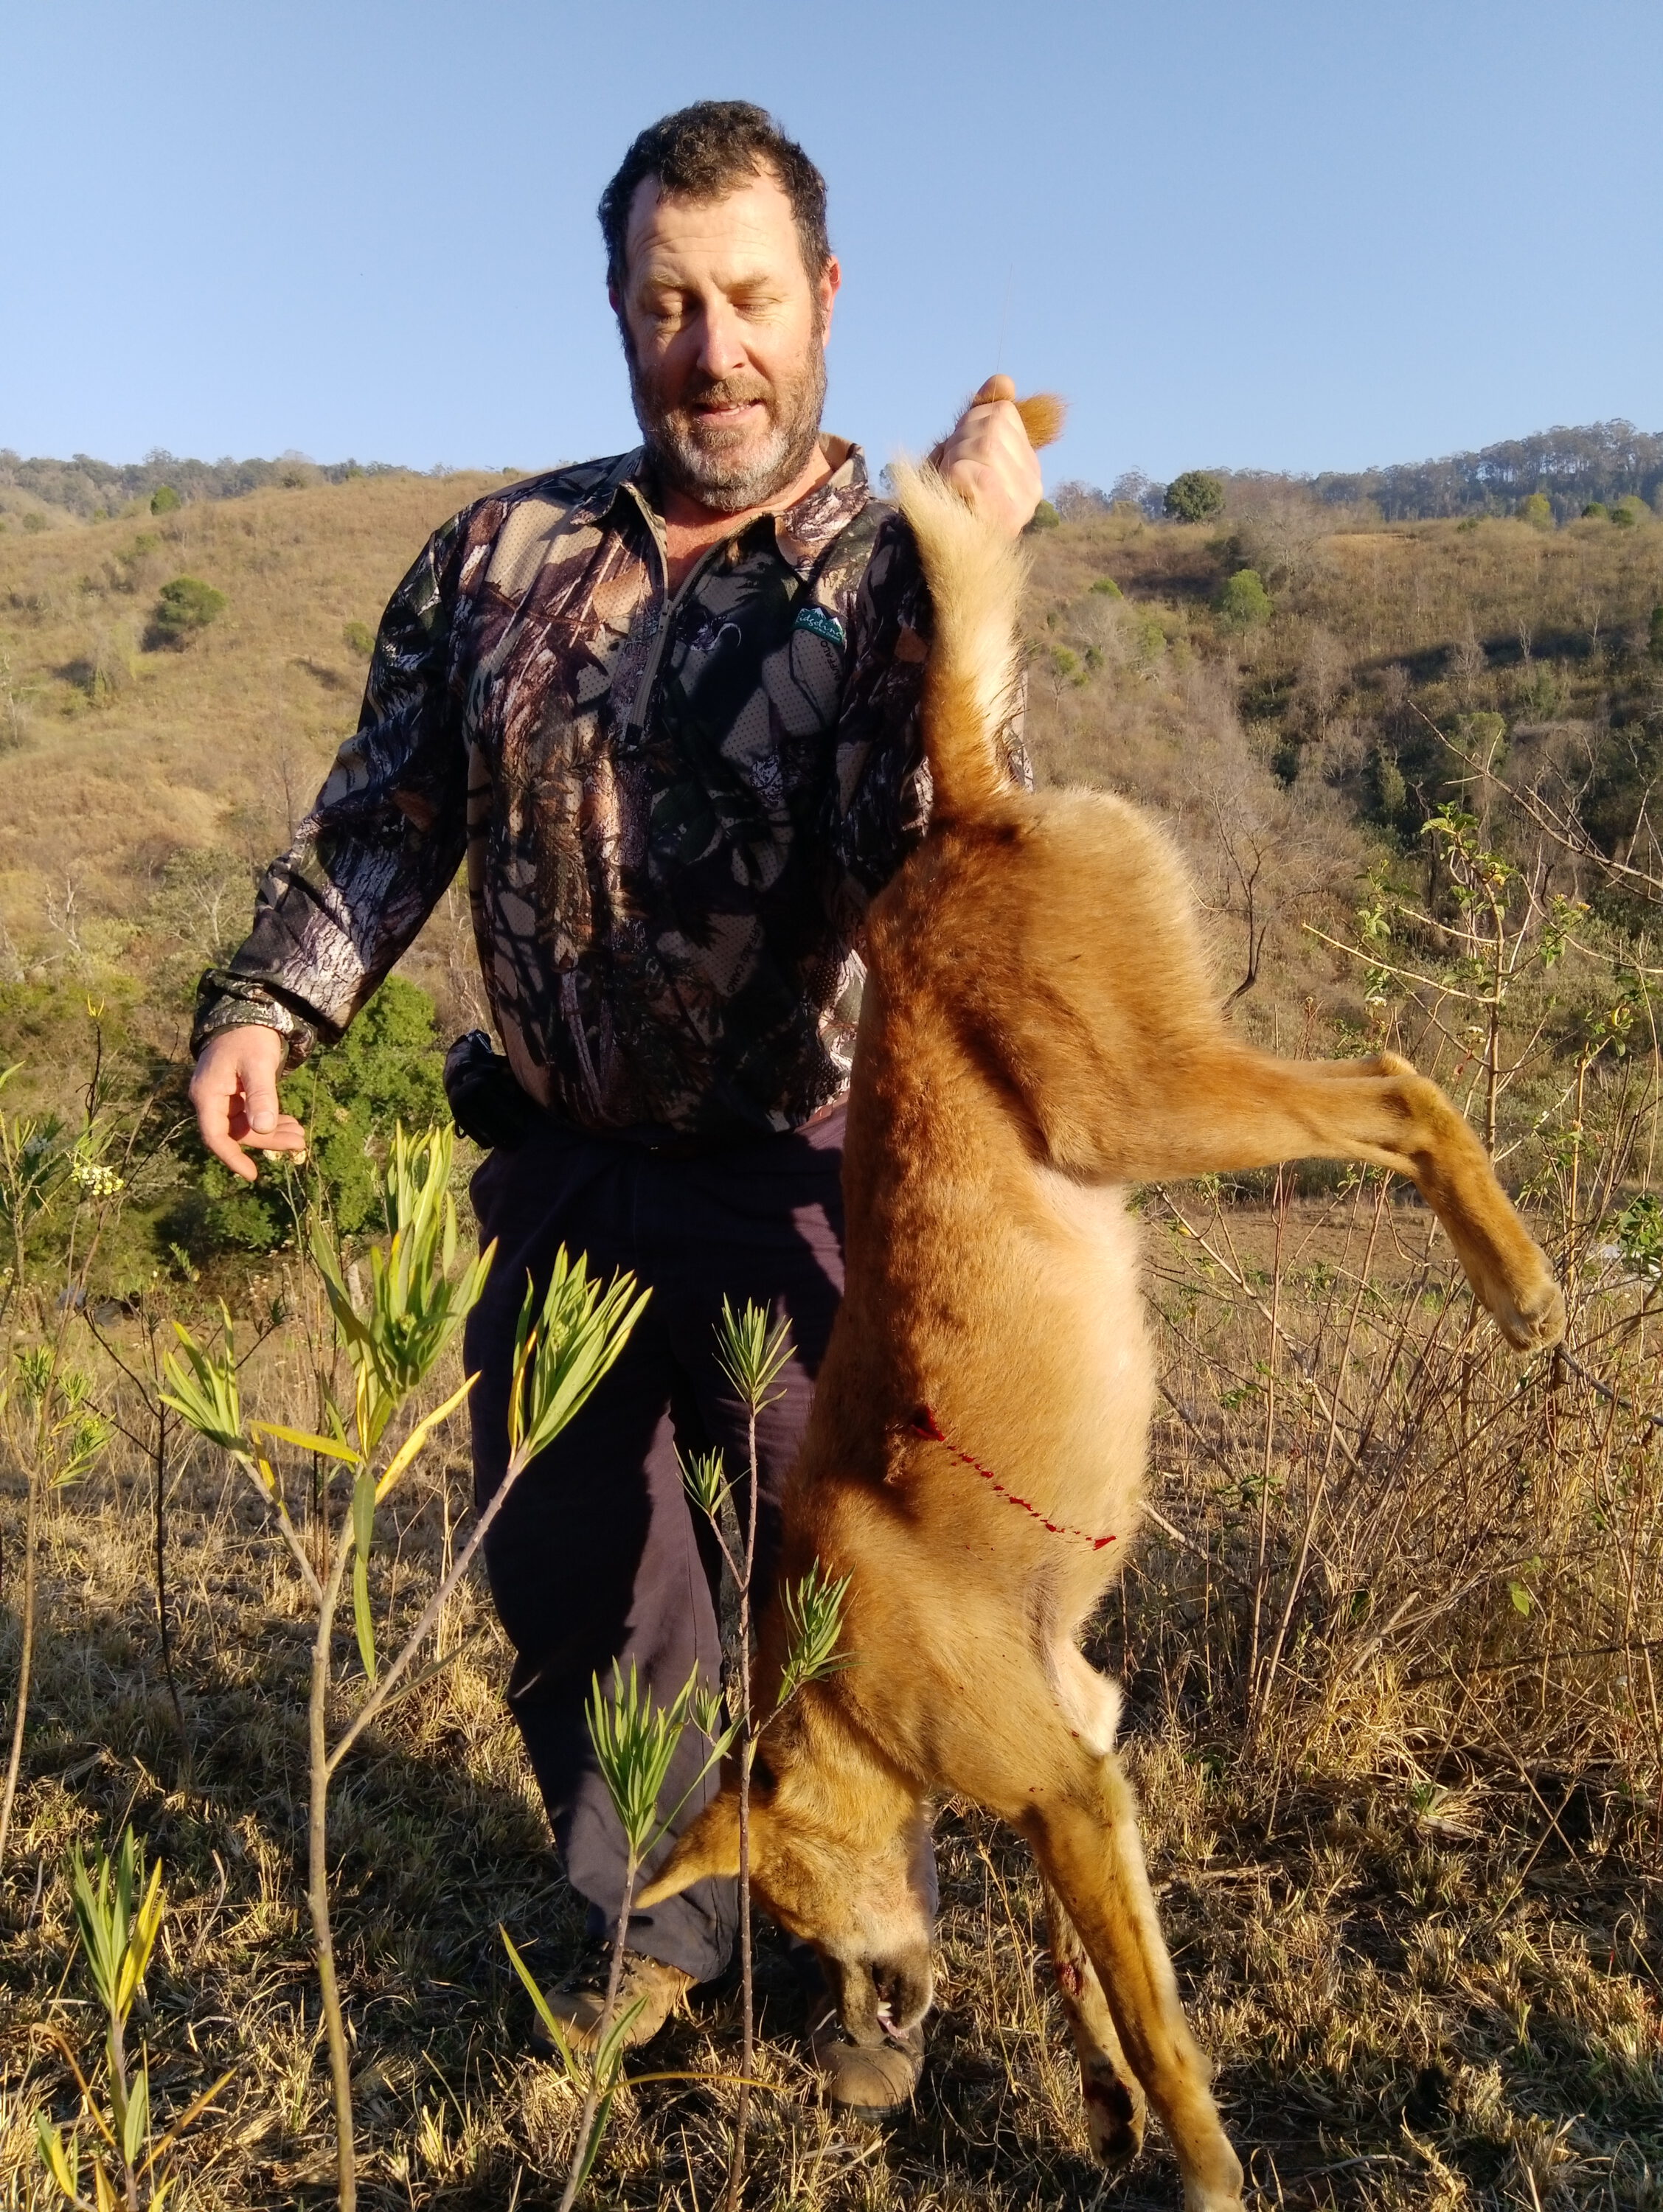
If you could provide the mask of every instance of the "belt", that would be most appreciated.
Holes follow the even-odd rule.
[[[675,1160],[695,1160],[729,1152],[756,1144],[765,1144],[783,1137],[799,1136],[823,1124],[844,1109],[847,1103],[846,1094],[819,1109],[805,1121],[786,1131],[740,1131],[717,1135],[680,1132],[660,1125],[644,1124],[597,1130],[583,1130],[567,1123],[575,1133],[623,1143],[657,1158]]]
[[[444,1085],[457,1127],[486,1149],[517,1150],[539,1130],[550,1130],[625,1144],[655,1157],[684,1161],[702,1158],[814,1128],[843,1109],[847,1095],[832,1100],[791,1131],[740,1130],[716,1135],[688,1133],[651,1123],[596,1129],[561,1119],[538,1104],[518,1084],[505,1058],[495,1051],[486,1033],[476,1030],[456,1040],[445,1056]]]

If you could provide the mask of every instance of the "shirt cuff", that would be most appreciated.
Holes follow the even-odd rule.
[[[287,1040],[284,1070],[298,1066],[308,1057],[318,1040],[315,1029],[263,986],[222,970],[210,969],[199,983],[190,1048],[193,1058],[198,1055],[210,1038],[226,1030],[243,1026],[261,1026],[274,1030]]]

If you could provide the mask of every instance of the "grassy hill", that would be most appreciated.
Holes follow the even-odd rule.
[[[431,528],[498,479],[387,474],[307,489],[277,490],[35,534],[0,536],[0,908],[15,981],[80,969],[96,980],[112,968],[142,977],[159,1017],[180,1012],[185,970],[242,933],[254,872],[285,844],[358,710],[368,643],[385,599]],[[180,649],[146,646],[161,585],[183,574],[224,593],[225,612]]]
[[[1536,776],[1563,764],[1599,785],[1601,834],[1614,849],[1640,823],[1658,737],[1651,611],[1663,601],[1663,524],[1621,528],[1599,518],[1548,531],[1511,520],[1362,526],[1286,492],[1207,526],[1152,524],[1130,511],[1067,523],[1035,538],[1029,728],[1042,777],[1106,781],[1164,809],[1184,837],[1219,926],[1221,959],[1248,967],[1246,879],[1255,867],[1253,931],[1268,925],[1253,1000],[1267,1009],[1334,982],[1300,942],[1302,921],[1348,910],[1370,867],[1414,848],[1421,823],[1459,775],[1433,729],[1483,712],[1503,716],[1512,763]],[[357,710],[368,629],[429,529],[501,478],[385,474],[245,495],[0,539],[0,950],[13,979],[117,969],[142,977],[158,1015],[178,1010],[181,971],[236,936],[251,874],[283,845]],[[455,901],[408,963],[454,1018],[474,1009]],[[225,595],[225,612],[179,650],[152,643],[158,590],[176,575],[197,577]],[[1217,605],[1230,575],[1251,566],[1269,588],[1270,618],[1233,628]]]

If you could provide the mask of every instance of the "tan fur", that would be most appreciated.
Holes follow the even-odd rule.
[[[1027,794],[1004,785],[992,738],[1012,670],[1020,564],[929,471],[899,472],[899,496],[919,539],[937,615],[925,710],[937,805],[928,837],[874,906],[845,1155],[848,1282],[787,1499],[783,1575],[801,1577],[814,1559],[851,1580],[843,1644],[853,1664],[802,1694],[765,1732],[752,1826],[752,1884],[769,1910],[827,1960],[849,2033],[868,2041],[923,2014],[930,1987],[922,1853],[929,1797],[961,1794],[1005,1818],[1031,1841],[1053,1899],[1053,1950],[1100,2154],[1117,2159],[1140,2141],[1145,2094],[1174,2142],[1191,2212],[1231,2212],[1241,2179],[1182,2013],[1142,1863],[1132,1796],[1112,1749],[1118,1693],[1083,1661],[1077,1640],[1136,1529],[1154,1386],[1126,1185],[1319,1155],[1368,1161],[1411,1176],[1439,1215],[1478,1294],[1517,1347],[1551,1343],[1563,1327],[1558,1290],[1474,1137],[1443,1094],[1391,1054],[1344,1065],[1282,1062],[1239,1043],[1221,1019],[1182,866],[1155,822],[1117,798],[1088,791]],[[691,1828],[643,1903],[738,1865],[731,1789]],[[783,1662],[784,1624],[775,1605],[761,1631],[764,1698]],[[1034,1510],[1016,1505],[958,1455],[963,1452]],[[929,1407],[946,1441],[919,1433],[919,1408]]]
[[[1066,402],[1056,394],[1039,393],[1015,401],[1029,443],[1037,450],[1052,443],[1061,435],[1068,412]]]

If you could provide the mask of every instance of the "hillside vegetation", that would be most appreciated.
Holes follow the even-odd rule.
[[[1255,919],[1271,922],[1257,991],[1266,1006],[1317,980],[1294,941],[1309,900],[1350,902],[1369,868],[1414,850],[1426,815],[1471,781],[1442,743],[1465,717],[1501,714],[1509,775],[1570,779],[1605,850],[1619,854],[1641,827],[1658,756],[1656,697],[1663,643],[1651,620],[1663,597],[1663,530],[1650,515],[1627,529],[1599,517],[1553,530],[1509,519],[1362,527],[1296,491],[1236,487],[1217,524],[1149,523],[1129,506],[1065,523],[1035,538],[1030,728],[1042,776],[1107,781],[1165,810],[1182,827],[1212,904],[1246,932],[1240,841],[1267,842]],[[434,524],[502,478],[385,473],[186,505],[36,533],[0,532],[0,908],[15,980],[103,963],[145,975],[216,949],[234,929],[248,874],[283,844],[355,716],[370,633],[387,592]],[[224,613],[172,641],[157,632],[159,593],[181,575],[223,593]],[[1264,581],[1269,619],[1232,621],[1219,601],[1243,569]],[[461,992],[448,942],[426,945],[414,963],[424,981]],[[1577,894],[1593,882],[1574,868],[1558,887]]]
[[[1151,521],[1126,502],[1033,533],[1028,732],[1041,780],[1105,782],[1160,809],[1185,847],[1215,930],[1221,981],[1250,1034],[1327,1052],[1373,1034],[1368,964],[1336,949],[1355,938],[1355,917],[1415,893],[1434,922],[1459,898],[1447,846],[1424,825],[1453,802],[1520,873],[1512,896],[1526,933],[1561,899],[1590,909],[1546,996],[1539,965],[1512,988],[1501,1029],[1531,1035],[1556,1005],[1549,1040],[1564,1045],[1569,1008],[1607,993],[1609,960],[1654,924],[1658,849],[1649,796],[1663,757],[1663,523],[1591,518],[1554,529],[1510,518],[1382,526],[1288,489],[1229,484],[1224,512],[1203,525]],[[26,1092],[59,1098],[72,1022],[92,993],[153,1087],[179,1062],[195,975],[243,933],[257,873],[288,839],[356,714],[373,628],[387,596],[431,527],[502,478],[380,473],[180,504],[40,532],[0,532],[0,1053],[27,1060]],[[401,970],[434,1000],[444,1036],[483,1019],[463,893],[453,889]],[[212,1257],[214,1208],[184,1203],[201,1176],[187,1153],[174,1175],[154,1169],[150,1260],[175,1244]],[[1521,1142],[1552,1081],[1553,1054],[1499,1086]],[[143,1267],[137,1224],[112,1260]],[[1531,793],[1578,828],[1550,835]],[[1461,1060],[1434,1038],[1435,1065],[1459,1079]]]
[[[1322,1166],[1140,1192],[1162,1395],[1148,1522],[1091,1644],[1126,1683],[1128,1752],[1179,1974],[1259,2203],[1412,2212],[1657,2212],[1663,2163],[1663,1745],[1659,962],[1663,877],[1653,799],[1663,737],[1663,526],[1651,514],[1392,522],[1293,486],[1230,479],[1208,520],[1179,524],[1089,500],[1032,538],[1028,736],[1040,780],[1106,783],[1157,808],[1191,860],[1234,1022],[1288,1053],[1401,1048],[1448,1085],[1490,1143],[1567,1291],[1565,1350],[1521,1365],[1482,1319],[1432,1218],[1401,1183]],[[156,1413],[155,1373],[179,1319],[216,1347],[235,1328],[243,1402],[264,1419],[302,1550],[351,1510],[315,1433],[347,1386],[340,1338],[302,1249],[320,1213],[363,1251],[387,1125],[432,1115],[438,1041],[478,1013],[463,900],[452,897],[349,1042],[300,1079],[314,1165],[248,1198],[208,1177],[181,1128],[181,1051],[196,972],[245,930],[254,873],[285,840],[356,713],[371,626],[427,530],[499,478],[377,474],[0,532],[0,1304],[7,1396],[0,1400],[0,1686],[15,1679],[21,1532],[49,1428],[85,1458],[40,1508],[41,1630],[0,1907],[0,2203],[46,2207],[34,2115],[90,2129],[74,2068],[97,2065],[76,1946],[68,1856],[132,1827],[167,1864],[170,1908],[142,2017],[160,2127],[230,2075],[173,2160],[179,2212],[325,2202],[332,2129],[304,1896],[306,1609],[245,1475]],[[527,2049],[529,2009],[497,1938],[500,1921],[550,1985],[580,1933],[502,1697],[510,1656],[479,1589],[458,1594],[437,1637],[446,1663],[379,1722],[338,1793],[331,1855],[366,2206],[551,2207],[578,2128],[574,2086]],[[1178,2204],[1177,2174],[1158,2136],[1126,2182],[1091,2166],[1031,1865],[1010,1835],[960,1805],[942,1808],[940,2009],[916,2109],[878,2130],[813,2105],[790,1962],[765,1938],[749,2204],[791,2212],[993,2212]],[[722,2191],[740,2033],[732,1984],[702,1993],[618,2100],[588,2203],[702,2212]],[[469,1507],[461,1423],[387,1504],[363,1597],[390,1641],[429,1601]],[[422,1403],[459,1384],[453,1352]]]

